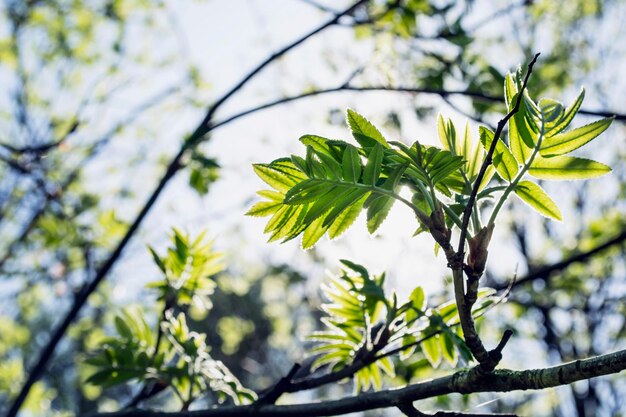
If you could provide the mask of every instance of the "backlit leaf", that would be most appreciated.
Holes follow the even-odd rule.
[[[534,159],[528,173],[538,179],[551,180],[575,180],[591,178],[601,176],[610,172],[611,168],[601,163],[592,160],[566,156],[559,156],[548,158],[543,158],[538,155]]]
[[[553,136],[559,133],[569,126],[569,125],[578,111],[584,99],[585,91],[583,87],[573,104],[566,108],[560,120],[551,127],[546,133],[547,137]]]
[[[347,111],[347,121],[349,126],[352,131],[354,137],[363,148],[370,148],[377,144],[377,143],[386,148],[389,147],[385,138],[375,126],[364,117],[353,110],[349,109]]]
[[[385,195],[375,195],[372,199],[368,206],[367,215],[367,227],[370,234],[373,234],[380,226],[383,223],[395,201],[393,198]]]
[[[372,148],[368,156],[368,160],[363,173],[363,180],[364,184],[369,185],[375,185],[379,177],[380,176],[383,158],[383,149],[380,144],[376,143]]]
[[[540,150],[542,156],[547,157],[566,154],[586,144],[597,137],[609,127],[614,118],[612,117],[599,120],[590,124],[562,133],[553,136],[544,140]]]
[[[328,231],[330,239],[333,239],[339,236],[347,230],[354,222],[358,217],[362,209],[363,204],[368,195],[366,194],[360,198],[360,200],[353,202],[344,210],[338,215],[329,227]]]
[[[442,354],[440,349],[439,336],[435,335],[424,340],[421,345],[422,350],[426,358],[434,369],[440,364],[442,358]]]
[[[458,356],[453,339],[449,333],[444,331],[440,336],[439,339],[443,356],[443,357],[450,365],[454,367],[458,360]]]
[[[304,231],[302,242],[302,248],[307,249],[312,248],[326,232],[327,228],[322,226],[323,218],[320,217],[312,222]]]
[[[507,146],[499,139],[492,158],[495,167],[499,175],[504,179],[510,182],[515,178],[519,170],[518,162],[517,161]],[[481,126],[479,130],[480,134],[480,139],[486,151],[488,152],[494,139],[494,133],[489,129]]]
[[[272,166],[265,164],[254,164],[253,168],[256,174],[264,181],[269,185],[279,191],[284,192],[288,191],[292,186],[296,184],[296,180],[285,173],[279,170]]]
[[[518,183],[516,186],[514,191],[516,195],[531,207],[544,216],[558,220],[562,220],[562,215],[557,205],[540,186],[530,181],[525,180]]]
[[[354,146],[348,145],[345,150],[343,156],[342,165],[343,179],[355,183],[359,180],[361,173],[361,164],[360,157],[357,150]]]

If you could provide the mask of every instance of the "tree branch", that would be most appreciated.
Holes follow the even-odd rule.
[[[341,18],[351,13],[361,5],[367,2],[367,0],[358,0],[346,9],[338,13],[330,20],[277,51],[272,54],[258,65],[246,75],[234,86],[225,93],[212,104],[203,120],[201,122],[189,141],[191,147],[201,141],[203,136],[211,130],[210,122],[218,108],[268,65],[291,50],[322,31],[338,23]]]
[[[488,413],[489,414],[480,413],[478,414],[474,413],[454,412],[440,411],[433,414],[429,414],[422,412],[418,410],[410,403],[403,403],[398,406],[398,409],[404,413],[408,417],[486,417],[490,416],[509,417],[519,417],[514,414]]]
[[[290,416],[297,417],[334,416],[368,410],[396,407],[400,405],[437,396],[455,393],[468,394],[482,392],[509,392],[519,390],[537,390],[570,384],[574,382],[600,376],[618,373],[626,369],[626,349],[616,352],[547,368],[518,371],[510,370],[496,370],[492,373],[480,375],[470,370],[462,370],[451,375],[418,383],[402,388],[366,393],[337,400],[292,405],[230,406],[180,413],[162,412],[146,410],[127,410],[118,412],[97,414],[92,417],[211,417]]]
[[[444,97],[455,95],[468,97],[493,102],[503,103],[504,101],[502,97],[491,96],[478,92],[463,90],[449,90],[433,88],[421,88],[402,86],[390,86],[382,85],[364,86],[343,85],[335,87],[324,88],[290,96],[281,98],[243,110],[216,122],[212,124],[212,130],[214,130],[236,120],[266,109],[312,97],[334,93],[347,92],[402,92],[410,94],[429,94]],[[608,117],[615,117],[615,120],[626,121],[626,114],[622,114],[603,111],[581,110],[577,113],[595,116]]]
[[[530,272],[525,276],[516,280],[512,285],[513,288],[533,281],[537,279],[547,279],[554,274],[562,271],[571,265],[575,263],[583,262],[601,252],[619,244],[623,244],[626,240],[626,230],[624,230],[616,236],[597,246],[587,251],[579,252],[556,263],[545,266]],[[499,284],[491,286],[498,290],[506,289],[509,285]]]

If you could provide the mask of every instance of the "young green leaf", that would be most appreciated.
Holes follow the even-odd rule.
[[[459,153],[463,158],[465,160],[468,167],[471,165],[471,160],[473,156],[472,149],[474,145],[470,129],[469,121],[466,121],[466,123],[463,136],[462,141],[460,145],[460,151]],[[472,176],[474,173],[467,169],[468,176]]]
[[[383,156],[383,149],[380,144],[376,143],[372,148],[368,156],[368,160],[363,173],[363,180],[364,184],[369,185],[375,185],[380,175],[382,166]]]
[[[516,176],[519,170],[519,166],[517,161],[507,146],[500,140],[499,140],[496,146],[493,156],[493,164],[501,177],[507,181],[511,182]],[[494,139],[494,133],[488,128],[482,126],[479,128],[480,140],[487,152],[488,152]]]
[[[566,108],[561,118],[546,132],[546,136],[549,137],[553,136],[559,133],[569,126],[575,115],[578,111],[584,99],[585,91],[583,87],[573,104]]]
[[[333,157],[320,152],[316,152],[316,153],[327,173],[326,177],[332,179],[341,179],[343,175],[342,164]]]
[[[361,196],[359,200],[352,202],[342,211],[337,216],[329,227],[328,232],[330,239],[334,239],[346,231],[354,222],[358,217],[362,209],[364,201],[365,201],[369,193]]]
[[[366,280],[370,279],[369,273],[365,267],[363,265],[357,264],[353,262],[346,259],[341,259],[340,262],[351,270],[358,273],[362,277]]]
[[[439,139],[442,144],[443,148],[455,154],[458,154],[458,149],[456,130],[453,123],[450,119],[445,120],[440,113],[437,120],[438,134]]]
[[[555,100],[548,98],[542,98],[539,102],[539,107],[541,111],[541,116],[547,130],[553,129],[556,124],[562,119],[564,113],[564,109],[562,104]]]
[[[416,287],[409,296],[409,300],[411,308],[408,309],[406,313],[406,318],[407,322],[412,322],[416,319],[424,315],[426,308],[426,299],[424,291],[422,287]]]
[[[368,207],[367,214],[367,227],[370,234],[373,234],[377,230],[387,217],[389,212],[395,201],[393,198],[385,195],[372,195],[364,205]]]
[[[325,214],[329,210],[330,210],[337,201],[338,197],[342,195],[345,189],[342,187],[336,187],[329,183],[328,187],[329,191],[322,196],[317,199],[310,205],[304,218],[304,223],[308,224],[319,217]]]
[[[324,216],[324,226],[329,226],[346,210],[355,204],[358,200],[362,199],[365,195],[369,195],[370,192],[360,188],[355,188],[353,189],[349,189],[336,196],[336,200],[333,204],[333,206]]]
[[[512,110],[515,104],[516,97],[515,97],[518,92],[518,89],[515,80],[515,76],[511,73],[507,73],[505,77],[505,83],[504,87],[505,91],[505,101],[508,111]]]
[[[539,179],[550,180],[575,180],[586,179],[601,176],[610,172],[611,168],[601,163],[592,160],[566,156],[559,156],[548,158],[543,158],[537,155],[533,161],[528,173],[534,177]]]
[[[440,347],[439,339],[439,335],[435,335],[428,338],[422,342],[421,347],[424,354],[426,358],[434,369],[440,364],[442,357],[442,353]]]
[[[390,148],[385,138],[375,126],[364,117],[353,110],[349,109],[347,111],[347,121],[349,126],[352,131],[354,137],[363,148],[370,148],[377,144],[379,144],[386,148]]]
[[[297,182],[295,178],[271,165],[265,164],[254,164],[253,168],[255,172],[262,180],[275,189],[282,192],[288,191]]]
[[[285,195],[282,203],[290,205],[297,205],[315,202],[331,191],[333,184],[328,181],[320,179],[305,179],[288,190]]]
[[[552,218],[560,221],[562,218],[561,212],[556,204],[546,193],[540,186],[530,181],[524,180],[517,184],[514,191],[516,195],[531,207],[544,216]]]
[[[441,346],[441,350],[443,357],[450,365],[454,367],[458,361],[458,354],[455,348],[455,344],[452,337],[449,333],[444,331],[439,337],[439,341]]]
[[[343,179],[354,183],[358,182],[361,174],[361,161],[358,152],[357,148],[351,145],[348,145],[345,150],[343,155],[342,164],[342,169]]]
[[[303,217],[308,214],[304,206],[286,206],[290,208],[280,216],[279,220],[271,230],[267,230],[273,232],[267,242],[272,242],[281,239],[285,239],[282,241],[287,241],[293,238],[304,229],[303,224]]]
[[[304,135],[299,138],[300,142],[306,146],[307,148],[310,147],[314,150],[320,153],[323,153],[329,156],[333,157],[334,155],[331,148],[328,144],[329,139],[315,135]]]
[[[267,201],[263,201],[257,203],[250,208],[246,213],[246,215],[258,217],[264,217],[274,213],[282,206],[282,202]]]
[[[310,223],[310,224],[304,231],[302,242],[302,248],[306,250],[312,248],[326,232],[327,228],[322,225],[324,218],[320,217],[315,220]]]
[[[545,157],[563,155],[581,147],[597,137],[607,129],[613,121],[614,117],[599,120],[590,124],[562,133],[550,137],[545,139],[540,149],[540,154]]]
[[[416,287],[412,292],[409,298],[412,304],[413,308],[423,312],[426,310],[426,298],[425,293],[422,287]]]

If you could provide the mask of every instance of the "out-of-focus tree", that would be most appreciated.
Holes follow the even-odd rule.
[[[194,25],[207,24],[214,16],[195,22],[178,22],[175,9],[190,5],[171,1],[89,1],[5,0],[1,6],[0,75],[3,84],[0,112],[0,270],[3,304],[0,310],[0,399],[13,414],[20,408],[35,415],[95,412],[131,405],[170,406],[181,400],[186,409],[210,380],[191,382],[188,393],[163,395],[158,388],[182,386],[174,374],[164,387],[135,373],[126,379],[136,382],[102,390],[100,384],[84,383],[94,369],[85,363],[87,356],[116,332],[124,338],[125,325],[140,328],[144,313],[152,332],[143,339],[181,349],[186,345],[173,329],[189,327],[207,338],[189,337],[229,369],[222,381],[236,374],[243,385],[260,391],[279,379],[293,355],[302,354],[302,343],[292,337],[316,329],[318,316],[306,303],[320,304],[306,282],[317,277],[288,265],[232,266],[212,278],[211,306],[177,300],[175,310],[184,316],[163,316],[173,306],[167,292],[141,309],[120,314],[119,298],[109,285],[111,269],[124,258],[128,263],[141,249],[127,245],[140,232],[146,216],[169,189],[177,176],[186,176],[188,186],[212,204],[211,186],[219,181],[220,164],[207,144],[222,126],[243,122],[248,114],[326,94],[347,95],[358,103],[376,94],[394,94],[404,99],[385,110],[386,128],[404,134],[416,120],[433,120],[438,111],[455,112],[492,127],[507,109],[501,99],[505,73],[537,52],[543,53],[528,84],[533,96],[573,97],[582,83],[587,84],[588,105],[579,112],[605,116],[619,112],[621,45],[615,42],[621,29],[616,19],[626,8],[622,2],[586,2],[522,1],[506,5],[477,1],[445,2],[418,0],[358,1],[351,5],[291,0],[270,7],[301,7],[311,13],[311,23],[283,47],[266,50],[267,57],[231,85],[214,85],[209,72],[190,57],[186,32]],[[564,203],[568,229],[545,222],[527,222],[523,209],[514,204],[506,213],[519,254],[488,276],[486,285],[505,290],[511,265],[521,262],[508,302],[496,307],[502,314],[487,314],[478,329],[497,339],[505,328],[513,328],[531,350],[506,348],[537,361],[535,368],[598,355],[623,345],[624,221],[623,145],[611,144],[613,152],[605,152],[615,172],[602,194],[592,192],[595,185],[572,184],[573,201]],[[485,406],[487,411],[572,415],[614,415],[625,408],[622,383],[608,378],[573,386],[568,394],[560,397],[511,395]],[[314,38],[333,43],[331,28],[354,32],[354,40],[333,46],[324,64],[331,81],[309,74],[282,74],[289,88],[280,81],[249,108],[231,102],[264,73]],[[438,374],[428,364],[433,354],[421,349],[396,365],[396,382],[412,382]],[[469,399],[445,396],[426,404],[426,408],[459,410],[476,404]],[[249,396],[237,383],[214,390],[243,403]],[[185,114],[203,114],[200,124],[179,125]],[[334,103],[325,109],[332,123],[344,110]],[[444,287],[433,305],[445,300],[451,290]],[[354,44],[364,48],[362,57],[349,54]],[[237,27],[231,33],[208,34],[222,39],[236,36]],[[136,267],[141,275],[156,275],[155,269]],[[145,303],[139,296],[125,297],[122,302]],[[205,360],[203,364],[219,374],[221,367]],[[173,226],[185,213],[171,215]],[[130,284],[128,290],[147,295]],[[517,363],[529,367],[526,357]]]

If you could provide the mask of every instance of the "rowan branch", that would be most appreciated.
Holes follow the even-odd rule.
[[[488,374],[478,374],[469,370],[459,371],[451,375],[410,385],[404,388],[365,393],[337,400],[289,405],[263,405],[231,406],[184,412],[163,412],[147,410],[126,410],[117,412],[96,414],[91,417],[241,417],[286,416],[301,417],[332,416],[377,409],[389,408],[433,397],[455,393],[470,394],[482,392],[509,392],[519,390],[538,390],[565,385],[600,376],[619,373],[626,369],[626,349],[616,352],[546,368],[517,371],[513,370],[496,370]]]

